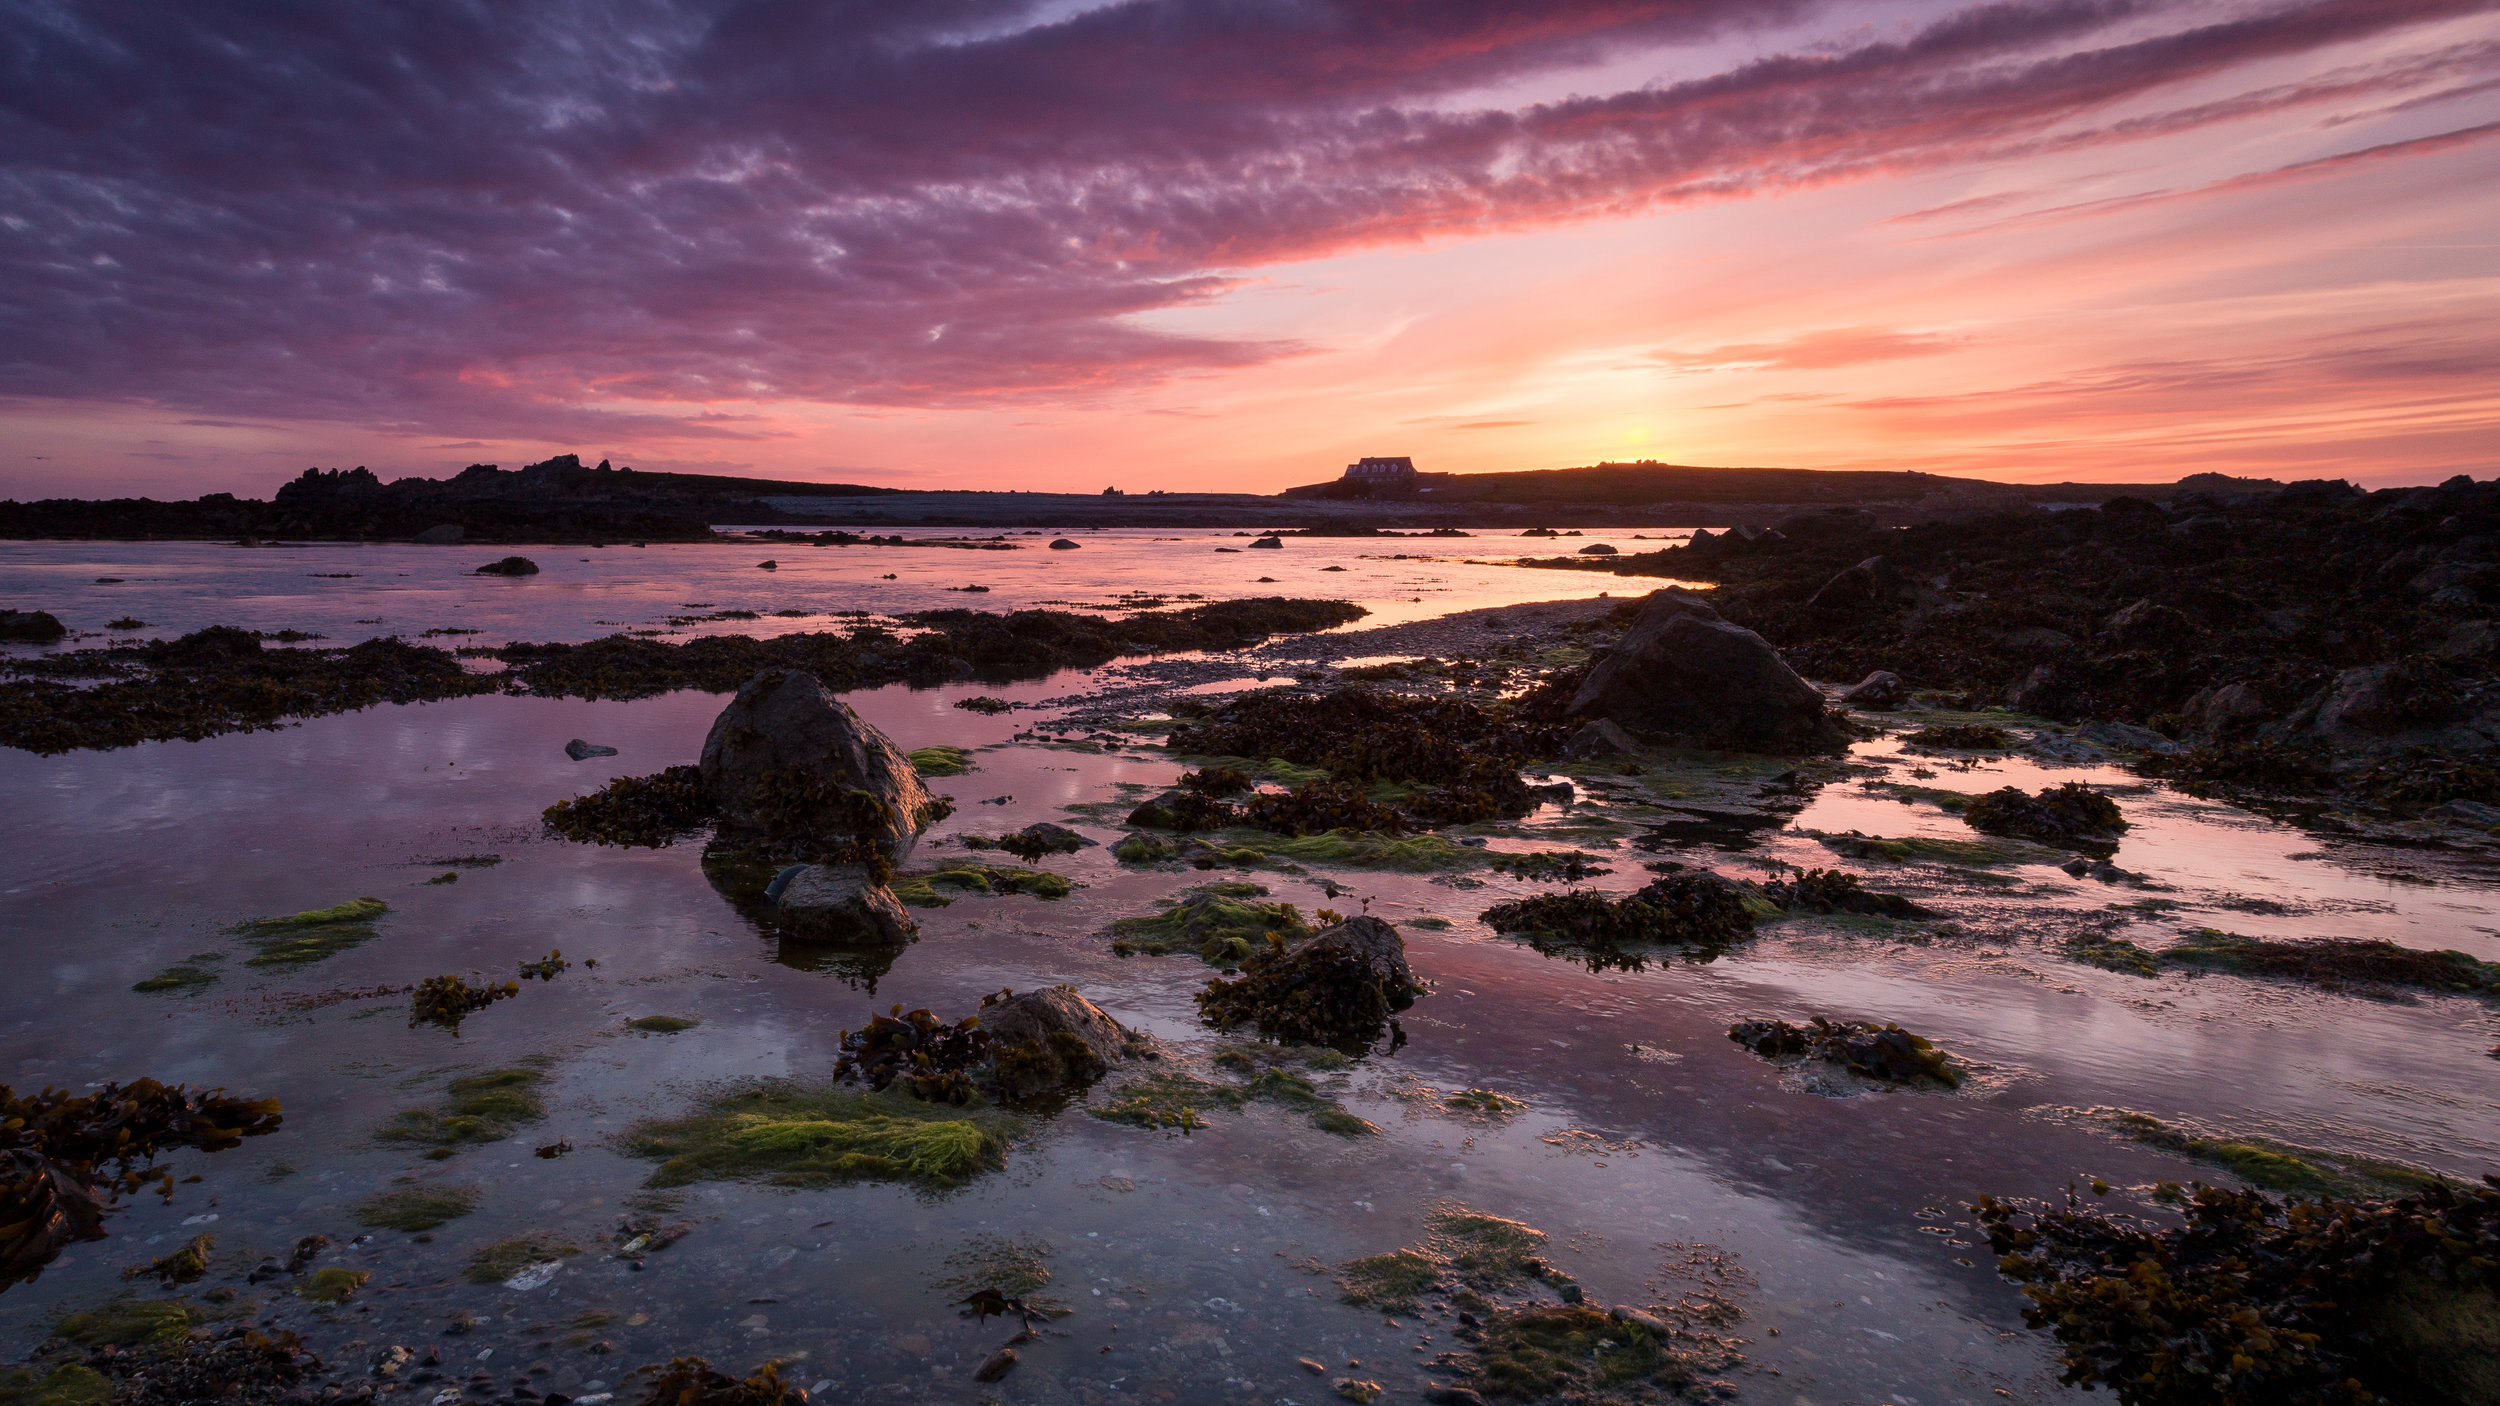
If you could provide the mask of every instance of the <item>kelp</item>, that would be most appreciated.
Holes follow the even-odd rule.
[[[2062,1204],[1982,1199],[1970,1207],[1999,1257],[1999,1272],[2023,1288],[2027,1324],[2055,1334],[2066,1383],[2109,1388],[2123,1406],[2316,1406],[2377,1402],[2461,1403],[2491,1399],[2500,1370],[2500,1185],[2432,1186],[2415,1195],[2389,1199],[2286,1199],[2196,1185],[2181,1195],[2181,1224],[2165,1225],[2087,1206],[2070,1190]]]
[[[2014,740],[2002,727],[1992,724],[1967,723],[1951,725],[1930,725],[1910,734],[1903,739],[1906,746],[1942,750],[2002,750],[2011,746]]]
[[[1522,879],[1539,882],[1579,882],[1585,879],[1610,874],[1611,868],[1596,863],[1592,857],[1579,850],[1566,852],[1540,851],[1513,854],[1493,853],[1486,856],[1487,866]]]
[[[2385,940],[2333,938],[2274,940],[2247,937],[2210,928],[2200,928],[2187,933],[2179,944],[2152,955],[2163,966],[2234,972],[2242,975],[2298,981],[2328,989],[2399,988],[2489,997],[2500,993],[2500,964],[2486,963],[2460,951],[2411,949]]]
[[[864,1028],[839,1033],[835,1080],[861,1082],[880,1092],[900,1083],[905,1091],[922,1100],[961,1106],[974,1101],[979,1095],[972,1074],[990,1059],[990,1041],[976,1013],[951,1024],[940,1020],[924,1008],[907,1012],[897,1003],[888,1014],[873,1014]],[[983,998],[983,1010],[1004,997],[1002,992]]]
[[[1318,821],[1321,806],[1348,807],[1371,784],[1392,781],[1422,788],[1395,804],[1415,829],[1525,815],[1537,804],[1517,772],[1522,762],[1560,753],[1566,733],[1559,725],[1531,722],[1456,697],[1414,698],[1354,685],[1319,696],[1284,690],[1261,690],[1230,701],[1210,717],[1175,728],[1166,739],[1167,749],[1187,755],[1276,759],[1326,769],[1332,790],[1305,785],[1303,800],[1289,803],[1254,796],[1244,812],[1253,827],[1276,828],[1270,821],[1294,821],[1303,827],[1279,833],[1304,833],[1345,825],[1362,829],[1384,829],[1380,823],[1358,820]]]
[[[1043,870],[981,864],[975,860],[944,861],[932,871],[898,877],[891,886],[897,900],[912,906],[933,908],[948,906],[959,896],[1025,894],[1046,900],[1064,899],[1074,887],[1065,876]]]
[[[157,1172],[157,1156],[180,1147],[215,1153],[277,1130],[283,1121],[278,1101],[234,1098],[220,1090],[170,1086],[145,1078],[125,1084],[111,1082],[83,1096],[52,1088],[24,1097],[0,1085],[0,1288],[34,1280],[67,1244],[105,1238],[104,1219],[119,1199],[156,1180],[160,1194],[170,1200],[174,1183],[171,1171]]]
[[[1777,907],[1790,913],[1851,913],[1903,919],[1933,918],[1934,912],[1903,896],[1867,890],[1859,874],[1827,869],[1802,870],[1792,879],[1771,879],[1759,886],[1764,897]]]
[[[1211,977],[1195,998],[1202,1022],[1221,1031],[1249,1027],[1265,1037],[1286,1043],[1326,1046],[1352,1055],[1369,1049],[1388,1034],[1404,1039],[1393,1018],[1415,1000],[1417,988],[1383,972],[1370,957],[1336,941],[1314,939],[1288,945],[1283,935],[1271,933],[1263,947],[1241,963],[1238,977]]]
[[[665,847],[709,827],[715,818],[711,803],[704,795],[698,766],[680,764],[650,776],[614,778],[598,792],[553,804],[542,813],[543,824],[550,833],[574,842],[627,847]]]
[[[635,1406],[806,1406],[810,1395],[796,1384],[782,1378],[780,1362],[768,1362],[746,1378],[733,1378],[711,1367],[705,1359],[697,1356],[679,1356],[662,1367],[650,1369]]]

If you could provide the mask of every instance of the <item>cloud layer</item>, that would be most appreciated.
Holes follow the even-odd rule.
[[[1910,10],[1879,23],[1802,0],[1562,0],[1544,5],[1386,0],[1129,0],[1068,14],[1000,0],[382,6],[137,0],[12,6],[0,28],[0,394],[54,403],[141,402],[201,418],[317,420],[440,438],[599,435],[732,443],[781,432],[767,419],[686,409],[769,401],[907,407],[1072,403],[1122,388],[1256,367],[1306,350],[1293,337],[1183,334],[1150,315],[1210,305],[1274,267],[1372,249],[1456,240],[2146,141],[2274,114],[2490,83],[2497,64],[2488,38],[2420,39],[2496,0],[2022,0]],[[1814,369],[1926,356],[1956,344],[1942,334],[1859,328],[1656,353],[1662,366]],[[1520,100],[1642,54],[1724,56],[1711,72],[1593,95]],[[2046,220],[2059,200],[1993,197],[1936,216]]]

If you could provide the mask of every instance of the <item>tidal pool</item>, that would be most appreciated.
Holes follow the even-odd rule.
[[[1341,1303],[1339,1265],[1421,1241],[1432,1214],[1455,1203],[1543,1230],[1543,1255],[1600,1305],[1656,1305],[1705,1286],[1735,1303],[1742,1361],[1720,1376],[1748,1401],[1901,1403],[2059,1398],[2051,1350],[1967,1230],[1970,1198],[2230,1174],[2071,1112],[2114,1106],[2185,1126],[2478,1176],[2500,1151],[2489,1007],[2460,997],[2325,992],[2224,974],[2141,977],[2067,959],[2078,931],[2161,940],[2198,925],[2269,937],[2358,936],[2498,953],[2489,871],[2471,853],[2349,844],[2151,785],[2125,771],[2019,753],[1957,761],[1870,741],[1775,823],[1686,843],[1643,839],[1719,790],[1749,791],[1787,763],[1686,757],[1566,768],[1578,795],[1515,826],[1477,827],[1484,853],[1579,849],[1614,871],[1583,886],[1629,892],[1671,861],[1763,878],[1777,867],[1843,867],[1938,910],[1936,919],[1787,918],[1716,961],[1596,971],[1486,930],[1477,914],[1542,885],[1472,862],[1431,874],[1278,863],[1239,872],[1122,866],[1108,852],[1127,806],[1184,769],[1148,740],[1084,731],[1155,666],[1124,666],[1029,684],[866,691],[848,700],[903,747],[968,747],[976,769],[932,783],[959,808],[924,838],[916,863],[966,854],[959,837],[1056,820],[1104,843],[1042,862],[1078,885],[1066,899],[973,896],[919,911],[920,940],[888,961],[788,944],[750,924],[702,872],[700,842],[647,851],[564,844],[539,828],[548,803],[694,758],[722,697],[688,692],[623,703],[490,696],[326,717],[278,732],[0,761],[8,865],[0,921],[14,974],[0,991],[0,1079],[21,1090],[149,1076],[282,1099],[282,1132],[169,1164],[204,1180],[128,1201],[96,1241],[0,1296],[0,1344],[22,1355],[65,1313],[132,1291],[121,1273],[208,1231],[224,1311],[296,1329],[337,1368],[397,1345],[440,1356],[419,1387],[593,1395],[684,1352],[738,1374],[774,1358],[822,1400],[1319,1402],[1339,1377],[1377,1380],[1399,1401],[1453,1378],[1447,1320]],[[1166,1046],[1163,1068],[1209,1074],[1212,1055],[1246,1042],[1200,1028],[1191,998],[1211,969],[1190,955],[1114,957],[1109,925],[1212,878],[1262,884],[1272,900],[1391,919],[1432,991],[1403,1016],[1404,1044],[1307,1077],[1376,1134],[1332,1135],[1290,1109],[1256,1102],[1185,1134],[1092,1117],[1139,1069],[1116,1070],[1086,1101],[1024,1114],[1001,1170],[937,1194],[879,1183],[808,1189],[704,1181],[649,1200],[653,1166],[618,1141],[636,1119],[682,1115],[720,1088],[829,1073],[839,1033],[896,1004],[954,1018],[992,991],[1067,983]],[[2110,790],[2130,821],[2116,882],[2069,875],[2047,851],[1976,863],[1843,858],[1831,836],[1977,838],[1929,794],[2076,779]],[[1802,1081],[1727,1039],[1736,1019],[1898,1020],[1974,1070],[1959,1092],[1873,1092]],[[971,1380],[1013,1325],[960,1314],[968,1263],[1002,1253],[1042,1262],[1061,1308],[1001,1381]],[[453,1081],[523,1070],[538,1114],[443,1157],[382,1135],[410,1110],[447,1110]],[[365,896],[390,906],[365,938],[304,966],[257,966],[240,924]],[[501,978],[557,948],[575,965],[446,1029],[408,1024],[407,986],[446,972]],[[338,1242],[324,1260],[374,1276],[347,1304],[319,1307],[241,1274],[312,1233]],[[438,1188],[475,1208],[421,1233],[360,1225],[360,1202]],[[480,1250],[542,1235],[527,1272],[476,1284],[464,1272]],[[688,1227],[663,1251],[621,1256],[633,1217]],[[1241,687],[1267,670],[1249,655],[1198,666]],[[207,980],[155,992],[131,988],[186,963]],[[952,706],[977,693],[1025,705],[993,716]],[[1469,1089],[1520,1101],[1507,1113],[1448,1100]],[[573,737],[615,746],[616,756],[568,760]]]

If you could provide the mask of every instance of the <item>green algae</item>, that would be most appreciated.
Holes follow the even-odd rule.
[[[121,1275],[126,1280],[156,1277],[163,1286],[194,1283],[207,1273],[216,1238],[211,1233],[201,1233],[175,1250],[150,1262],[125,1268]]]
[[[57,1336],[83,1347],[123,1347],[162,1346],[180,1342],[203,1315],[184,1300],[117,1299],[96,1308],[66,1315],[53,1330]]]
[[[699,1019],[664,1015],[652,1015],[627,1020],[627,1028],[648,1034],[675,1034],[694,1028],[701,1023]]]
[[[1255,884],[1235,881],[1201,885],[1172,900],[1158,900],[1164,911],[1115,920],[1113,951],[1119,955],[1191,953],[1214,966],[1237,966],[1265,947],[1271,934],[1289,940],[1308,936],[1313,931],[1293,904],[1258,901],[1268,890]]]
[[[330,1266],[314,1271],[295,1282],[294,1291],[297,1297],[316,1305],[337,1306],[346,1303],[371,1277],[369,1272],[348,1269],[340,1266]]]
[[[234,930],[258,949],[246,964],[254,967],[309,965],[359,945],[375,936],[373,923],[391,910],[384,901],[369,896],[353,899],[330,907],[240,924]]]
[[[949,906],[958,896],[1026,894],[1047,900],[1064,899],[1073,889],[1071,881],[1064,876],[1044,870],[979,863],[975,861],[950,861],[933,871],[897,879],[891,891],[904,904],[927,908]]]
[[[544,1232],[499,1241],[473,1252],[462,1269],[463,1277],[472,1283],[487,1285],[504,1283],[532,1266],[582,1254],[581,1248]]]
[[[197,990],[213,984],[220,975],[207,964],[225,961],[226,953],[211,951],[194,954],[134,984],[131,989],[135,992],[148,993]]]
[[[496,1142],[545,1115],[540,1091],[545,1072],[533,1067],[512,1067],[450,1081],[445,1101],[435,1109],[410,1109],[397,1114],[374,1135],[383,1143],[430,1146],[427,1156],[438,1160],[455,1154],[461,1146]]]
[[[1679,1349],[1670,1335],[1656,1330],[1665,1325],[1649,1315],[1617,1316],[1583,1304],[1539,1305],[1494,1314],[1488,1321],[1477,1349],[1476,1391],[1484,1398],[1507,1401],[1625,1402],[1656,1399],[1657,1387],[1680,1397],[1702,1374],[1695,1356]]]
[[[2446,1180],[2433,1173],[2400,1162],[2290,1143],[2263,1136],[2218,1132],[2187,1121],[2167,1121],[2133,1109],[2096,1107],[2062,1111],[2068,1116],[2145,1145],[2157,1147],[2226,1170],[2252,1186],[2268,1191],[2311,1196],[2355,1196],[2416,1193]]]
[[[116,1387],[111,1379],[84,1364],[71,1363],[59,1366],[39,1378],[32,1370],[17,1369],[0,1376],[0,1406],[107,1406],[114,1400]]]
[[[993,1110],[925,1103],[896,1090],[876,1093],[778,1082],[725,1093],[694,1114],[640,1121],[618,1138],[622,1151],[660,1163],[645,1185],[665,1188],[709,1180],[751,1180],[779,1186],[817,1188],[858,1181],[897,1181],[943,1190],[1004,1166],[1013,1120]]]
[[[1232,769],[1256,778],[1295,788],[1329,780],[1332,774],[1323,766],[1300,764],[1280,758],[1253,758],[1231,755],[1208,755],[1184,754],[1174,758],[1183,764],[1202,771]]]
[[[2179,944],[2156,955],[2164,966],[2188,967],[2299,981],[2329,989],[2405,988],[2489,997],[2500,995],[2500,967],[2455,950],[2425,951],[2378,939],[2336,939],[2272,940],[2251,938],[2210,928],[2195,928]]]
[[[477,1187],[461,1185],[410,1186],[377,1194],[358,1203],[351,1211],[359,1225],[412,1233],[430,1230],[475,1211],[482,1195]]]
[[[943,745],[933,745],[910,751],[907,755],[916,770],[924,777],[949,777],[963,774],[976,769],[970,758],[970,750],[962,747]]]
[[[1269,1067],[1240,1084],[1214,1082],[1183,1073],[1159,1073],[1124,1084],[1112,1092],[1108,1102],[1092,1111],[1096,1118],[1135,1126],[1188,1132],[1209,1126],[1202,1111],[1219,1109],[1241,1114],[1253,1103],[1265,1103],[1306,1118],[1315,1129],[1340,1136],[1359,1137],[1377,1134],[1378,1128],[1319,1092],[1308,1080],[1283,1068]]]
[[[2155,954],[2126,939],[2097,933],[2086,933],[2068,937],[2060,948],[2067,960],[2116,972],[2150,978],[2159,975],[2160,965]]]
[[[1052,1278],[1047,1262],[1053,1246],[1039,1239],[996,1235],[977,1235],[944,1261],[948,1273],[934,1281],[932,1286],[956,1300],[988,1288],[1011,1298],[1023,1298],[1046,1286]]]
[[[1481,865],[1485,860],[1484,851],[1459,844],[1433,832],[1396,837],[1367,831],[1337,831],[1294,837],[1261,836],[1257,842],[1272,857],[1316,866],[1377,869],[1414,873],[1452,871]]]
[[[1568,1298],[1577,1298],[1578,1289],[1568,1276],[1549,1266],[1538,1256],[1547,1235],[1523,1223],[1482,1213],[1455,1203],[1445,1203],[1425,1217],[1426,1238],[1418,1245],[1346,1262],[1336,1270],[1343,1303],[1395,1313],[1416,1311],[1422,1298],[1436,1290],[1463,1288],[1489,1294],[1514,1289],[1534,1279],[1549,1283]]]

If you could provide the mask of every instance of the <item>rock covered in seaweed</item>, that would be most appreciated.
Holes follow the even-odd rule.
[[[894,893],[862,865],[796,865],[775,878],[770,894],[783,933],[804,940],[866,947],[901,948],[916,938],[917,926]]]
[[[980,1011],[981,1029],[987,1034],[991,1076],[1001,1097],[1013,1100],[1087,1086],[1144,1044],[1143,1038],[1130,1031],[1069,985],[1062,985],[999,998]]]
[[[921,833],[944,812],[944,805],[929,793],[906,755],[807,671],[773,667],[750,678],[716,720],[703,746],[699,768],[704,791],[719,816],[723,839],[819,858],[900,864],[909,854]]]
[[[1221,1030],[1247,1024],[1272,1039],[1354,1050],[1366,1049],[1390,1029],[1393,1015],[1410,1007],[1423,990],[1407,963],[1402,939],[1387,922],[1364,915],[1345,919],[1304,942],[1289,946],[1278,943],[1248,959],[1239,978],[1212,978],[1197,998],[1203,1020]]]
[[[1969,803],[1962,816],[1967,824],[1986,833],[2010,836],[2105,857],[2115,848],[2127,824],[2115,802],[2081,784],[2070,782],[2031,795],[2010,786],[1983,795]]]
[[[1818,691],[1802,679],[1761,636],[1726,620],[1700,599],[1677,590],[1652,592],[1620,642],[1591,669],[1566,710],[1574,718],[1607,718],[1635,731],[1659,734],[1706,746],[1776,752],[1832,751],[1845,741]]]
[[[1880,1027],[1860,1022],[1832,1022],[1817,1015],[1805,1026],[1767,1019],[1737,1022],[1729,1028],[1729,1037],[1755,1054],[1774,1060],[1814,1060],[1836,1065],[1867,1078],[1899,1084],[1930,1082],[1950,1088],[1960,1085],[1963,1071],[1929,1041],[1890,1023]]]
[[[51,643],[64,638],[69,632],[59,619],[48,612],[40,610],[23,611],[9,609],[0,611],[0,641],[14,642]]]

